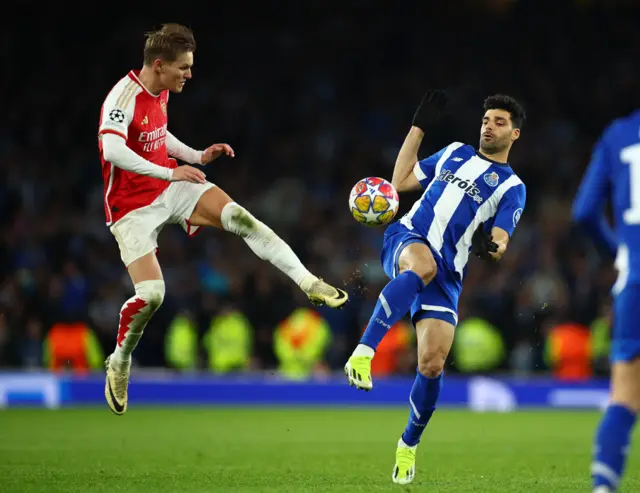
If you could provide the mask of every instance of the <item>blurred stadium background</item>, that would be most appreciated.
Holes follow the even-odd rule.
[[[221,159],[205,170],[210,178],[287,240],[312,271],[346,287],[352,300],[344,311],[315,310],[282,274],[256,258],[240,239],[219,231],[206,231],[189,240],[179,227],[166,227],[160,238],[159,257],[166,278],[167,296],[135,352],[129,419],[158,424],[157,440],[173,446],[170,424],[182,419],[155,406],[207,404],[210,411],[182,411],[196,449],[217,438],[238,461],[268,463],[272,450],[259,441],[283,447],[285,436],[302,447],[308,428],[317,426],[315,444],[355,433],[359,460],[365,461],[367,442],[352,414],[297,413],[293,425],[272,411],[258,439],[246,429],[254,405],[405,405],[415,367],[413,329],[404,321],[395,326],[376,360],[377,389],[368,395],[350,392],[338,374],[360,335],[385,279],[378,261],[383,230],[364,229],[351,218],[347,206],[348,191],[362,176],[391,176],[395,157],[423,91],[432,86],[450,90],[451,110],[438,134],[426,136],[423,157],[455,139],[477,145],[483,98],[502,91],[522,101],[529,116],[510,161],[528,188],[527,207],[506,256],[497,268],[472,261],[460,305],[460,322],[442,399],[445,406],[504,411],[526,406],[600,408],[606,400],[612,266],[570,222],[570,205],[595,141],[608,122],[640,106],[640,7],[636,1],[558,1],[549,3],[508,0],[411,3],[361,2],[268,3],[216,2],[210,5],[134,2],[71,15],[59,4],[13,1],[13,20],[2,28],[4,112],[0,130],[0,407],[99,405],[102,409],[45,414],[23,410],[0,413],[0,452],[8,491],[43,491],[37,475],[50,474],[57,460],[88,450],[80,435],[109,445],[92,477],[87,463],[67,462],[46,490],[101,491],[121,446],[108,437],[122,427],[136,434],[136,421],[113,423],[102,400],[102,362],[114,345],[119,308],[133,293],[115,242],[104,223],[103,192],[96,138],[98,111],[111,86],[130,69],[140,67],[144,32],[164,22],[181,22],[195,29],[197,44],[193,79],[170,106],[170,131],[195,149],[214,142],[228,142],[236,149],[236,160]],[[525,414],[486,422],[496,441],[474,435],[469,415],[443,412],[454,434],[434,431],[433,438],[445,455],[434,462],[442,472],[441,482],[430,483],[425,470],[420,479],[434,491],[525,491],[580,491],[586,491],[589,445],[596,415]],[[286,482],[279,482],[280,465],[235,484],[222,452],[193,452],[190,468],[163,477],[162,464],[173,460],[165,450],[154,471],[132,461],[158,483],[119,470],[123,491],[177,491],[202,491],[177,480],[196,475],[221,486],[209,491],[359,491],[357,469],[344,484],[329,481],[345,467],[344,442],[334,442],[315,461],[323,467],[310,477],[295,445],[280,457],[289,462]],[[392,430],[380,442],[381,459],[372,463],[367,492],[386,484],[393,446],[405,420],[403,408],[371,414],[367,424]],[[497,456],[489,468],[517,461],[523,482],[490,474],[478,457],[486,449]],[[541,438],[530,430],[539,430],[572,458],[553,471]],[[48,444],[75,433],[78,439],[65,438],[66,455]],[[418,196],[402,196],[401,215]],[[462,460],[453,448],[471,440]],[[242,406],[236,414],[218,408],[224,405]],[[640,489],[640,475],[627,479]],[[196,438],[208,424],[214,428]]]

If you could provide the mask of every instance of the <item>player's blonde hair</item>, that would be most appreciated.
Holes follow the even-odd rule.
[[[175,61],[180,54],[187,52],[194,52],[196,48],[196,42],[192,31],[185,26],[174,23],[165,24],[158,30],[146,33],[146,41],[144,49],[144,64],[151,66],[156,59],[170,62]]]

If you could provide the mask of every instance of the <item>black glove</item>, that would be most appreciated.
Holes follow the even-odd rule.
[[[414,115],[412,124],[425,132],[438,125],[438,124],[446,106],[448,99],[447,91],[435,89],[437,90],[430,90],[425,93],[419,106]]]
[[[472,252],[479,258],[483,260],[495,260],[490,254],[498,251],[498,245],[492,241],[492,236],[491,232],[484,232],[484,223],[481,223],[473,235],[472,240]]]

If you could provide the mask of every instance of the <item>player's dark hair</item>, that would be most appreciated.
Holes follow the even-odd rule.
[[[180,54],[187,52],[194,52],[196,48],[196,44],[193,33],[190,29],[179,24],[171,23],[162,25],[159,30],[146,33],[146,41],[144,49],[144,64],[149,66],[153,64],[154,60],[159,59],[170,62],[175,61]]]
[[[515,99],[507,95],[497,94],[486,98],[484,102],[484,111],[492,109],[500,109],[509,112],[511,117],[513,127],[516,128],[521,129],[525,121],[526,117],[524,109]]]

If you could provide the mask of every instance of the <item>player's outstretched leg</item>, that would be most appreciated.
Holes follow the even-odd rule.
[[[443,370],[445,361],[452,345],[454,333],[454,325],[444,320],[429,318],[419,319],[416,326],[418,345],[418,371],[409,398],[410,413],[407,425],[398,443],[395,462],[392,473],[392,482],[400,484],[407,484],[413,481],[415,474],[416,449],[421,437],[435,410],[437,401],[443,384]]]
[[[428,246],[420,242],[414,242],[405,247],[398,255],[397,266],[398,275],[385,286],[380,294],[372,315],[359,344],[346,364],[344,370],[350,384],[358,389],[371,390],[373,386],[371,375],[371,361],[378,346],[390,328],[405,316],[419,291],[434,278],[437,270],[436,263]]]
[[[228,195],[216,186],[204,193],[198,202],[189,220],[193,226],[209,226],[220,227],[243,238],[252,251],[260,258],[269,262],[292,279],[306,294],[311,302],[316,305],[326,305],[332,308],[341,308],[348,300],[347,293],[326,283],[309,272],[287,243],[283,240],[271,229],[253,216],[250,212],[230,199]]]
[[[637,411],[640,407],[640,358],[630,362],[618,362],[613,364],[612,373],[612,392],[611,401],[602,418],[596,433],[591,471],[594,493],[612,493],[617,490],[618,485],[622,477],[630,444],[630,439],[637,417]]]
[[[326,305],[332,308],[340,308],[347,302],[348,296],[346,292],[330,285],[310,273],[287,243],[278,236],[273,230],[257,219],[248,210],[232,201],[223,208],[220,220],[224,229],[243,238],[252,251],[260,258],[268,261],[292,279],[307,295],[310,301],[316,305]]]
[[[129,271],[134,281],[135,295],[125,302],[121,310],[115,351],[105,361],[106,370],[105,397],[109,407],[116,415],[122,415],[127,411],[128,403],[128,389],[131,361],[131,355],[138,343],[147,324],[164,299],[165,289],[165,282],[160,279],[145,280],[136,282],[136,273],[140,279],[142,273],[151,271],[151,277],[159,277],[159,267],[153,252],[137,260],[129,266]]]

